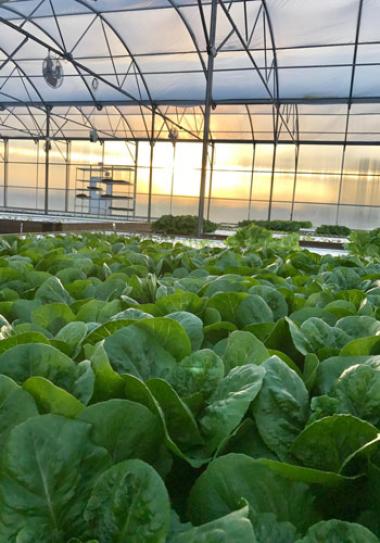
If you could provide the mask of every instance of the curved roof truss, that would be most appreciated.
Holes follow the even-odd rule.
[[[0,138],[43,138],[46,130],[46,111],[51,109],[51,137],[58,139],[88,139],[89,130],[96,129],[101,139],[155,140],[168,138],[172,128],[176,128],[181,141],[201,141],[203,137],[211,9],[212,0],[27,0],[0,0]],[[380,4],[375,0],[217,0],[210,134],[211,141],[295,143],[372,144],[380,141],[380,39],[376,22],[380,17]],[[49,55],[60,60],[64,73],[63,84],[57,89],[50,88],[42,76],[42,62]],[[156,115],[155,134],[151,132],[153,111]]]

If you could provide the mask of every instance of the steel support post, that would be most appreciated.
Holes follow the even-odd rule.
[[[172,214],[173,200],[174,187],[175,175],[175,171],[176,151],[176,142],[174,141],[172,145],[173,145],[172,166],[171,184],[170,193],[170,195],[169,214]]]
[[[137,201],[136,203],[137,196],[137,192],[138,172],[139,148],[139,142],[137,141],[136,140],[135,144],[134,171],[134,178],[133,199],[133,217],[136,217],[136,209]]]
[[[279,137],[278,131],[279,127],[280,107],[277,103],[274,107],[275,107],[274,130],[274,147],[272,163],[270,190],[268,210],[268,221],[270,221],[272,217],[272,208],[273,200],[274,184],[276,168],[277,150],[278,141]]]
[[[69,212],[69,195],[70,191],[71,169],[71,141],[67,140],[66,143],[66,161],[65,182],[65,212]]]
[[[40,169],[40,144],[38,140],[34,143],[36,143],[37,151],[36,172],[36,201],[35,206],[36,204],[36,210],[39,209],[39,183],[40,175],[39,177]]]
[[[292,195],[291,210],[290,217],[290,221],[293,221],[294,214],[295,200],[297,187],[298,175],[299,155],[299,144],[296,144],[295,151],[295,164],[294,179]]]
[[[274,145],[273,157],[272,162],[271,180],[270,187],[270,193],[269,197],[268,214],[267,218],[270,222],[272,215],[273,193],[274,191],[275,169],[276,169],[277,149],[277,142],[275,142]]]
[[[151,221],[152,207],[152,200],[153,178],[153,168],[154,156],[155,134],[155,127],[156,107],[153,107],[152,116],[151,134],[150,143],[150,155],[149,176],[149,180],[148,209],[147,213],[148,217],[148,223],[152,222]]]
[[[207,207],[207,220],[210,220],[211,204],[212,195],[213,181],[214,168],[215,150],[215,142],[211,142],[211,153],[210,170],[209,185],[209,189]]]
[[[202,158],[201,175],[200,190],[198,215],[197,234],[199,237],[203,235],[203,230],[205,203],[205,198],[207,174],[208,151],[210,131],[210,126],[212,102],[213,79],[214,71],[214,62],[216,54],[216,46],[215,42],[216,36],[217,8],[218,0],[211,0],[211,9],[210,34],[207,47],[208,61],[206,83],[206,90],[205,103],[204,120],[203,139]]]
[[[103,140],[100,140],[99,142],[101,146],[102,150],[102,156],[101,163],[104,169],[106,157],[106,144],[107,142]]]
[[[341,170],[339,186],[336,215],[335,222],[337,226],[339,224],[340,214],[340,208],[343,189],[344,170],[345,168],[346,148],[347,150],[346,143],[343,147],[342,161],[341,166]]]
[[[5,138],[4,143],[4,173],[3,202],[5,209],[8,205],[8,196],[9,174],[9,140]]]
[[[256,159],[256,143],[253,143],[252,164],[251,175],[250,184],[249,197],[248,216],[248,220],[252,219],[251,218],[252,205],[253,191],[254,175]]]
[[[51,147],[50,138],[50,122],[51,108],[48,106],[46,110],[46,128],[45,151],[45,186],[44,188],[45,192],[44,197],[44,213],[48,215],[49,207],[49,184],[50,162],[50,145]]]
[[[342,196],[344,175],[346,154],[349,131],[350,117],[353,100],[356,71],[358,52],[358,50],[360,39],[361,24],[363,12],[364,0],[360,0],[359,3],[357,20],[354,53],[353,57],[350,87],[346,121],[345,134],[343,150],[340,179],[336,215],[336,224],[339,225],[340,213],[340,209]]]

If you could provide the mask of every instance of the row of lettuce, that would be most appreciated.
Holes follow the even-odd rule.
[[[373,249],[370,257],[355,253],[336,258],[300,250],[295,235],[275,241],[267,230],[250,226],[238,232],[225,248],[190,248],[183,245],[101,235],[9,238],[0,241],[0,433],[2,444],[0,460],[0,540],[5,543],[217,543],[226,542],[255,543],[380,542],[380,514],[380,254]]]
[[[196,216],[188,215],[164,215],[152,223],[152,231],[157,234],[170,235],[196,235],[198,219]],[[283,220],[244,220],[238,223],[238,227],[241,228],[252,225],[255,225],[268,230],[279,232],[300,232],[300,230],[306,230],[313,229],[313,224],[309,221]],[[317,235],[347,237],[351,234],[352,230],[346,226],[338,225],[322,225],[315,228],[314,233]],[[218,224],[209,220],[204,220],[203,230],[205,234],[210,234],[215,232],[219,226]]]
[[[253,224],[249,224],[237,230],[236,234],[227,240],[227,244],[232,248],[237,250],[241,247],[258,249],[265,252],[268,248],[270,248],[292,251],[300,249],[299,242],[301,237],[296,233],[289,233],[281,239],[274,239],[271,232],[266,228]],[[343,246],[351,256],[358,257],[363,261],[378,261],[380,257],[380,228],[367,231],[352,231],[347,241]]]

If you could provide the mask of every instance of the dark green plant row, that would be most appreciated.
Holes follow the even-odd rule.
[[[196,216],[186,215],[175,216],[171,215],[164,215],[152,223],[152,232],[167,235],[196,235],[197,231],[197,223],[198,219]],[[204,220],[204,233],[214,233],[218,225],[208,220]]]
[[[316,234],[320,235],[348,237],[351,233],[351,229],[345,226],[335,225],[322,225],[316,228]]]
[[[152,232],[165,235],[196,235],[197,231],[197,217],[189,215],[181,215],[177,216],[169,215],[165,215],[152,223]],[[309,229],[314,225],[309,221],[298,221],[276,220],[269,221],[265,220],[245,220],[238,223],[238,227],[243,228],[251,225],[255,225],[270,231],[287,232],[293,233],[298,232],[302,229]],[[351,234],[352,230],[346,226],[334,225],[321,225],[314,230],[317,235],[347,237]],[[204,220],[204,233],[213,233],[217,229],[218,225],[208,220]],[[363,232],[363,240],[365,237],[367,243],[373,243],[368,240],[377,238],[379,229],[375,229],[370,232]]]
[[[297,232],[301,229],[308,228],[312,228],[312,223],[309,221],[299,221],[277,220],[273,220],[269,221],[265,220],[244,220],[237,225],[240,227],[244,227],[253,224],[269,230],[277,231],[292,232]]]
[[[380,234],[367,233],[372,255],[363,254],[362,240],[351,240],[350,255],[336,258],[314,254],[299,248],[297,233],[276,240],[269,231],[252,224],[231,237],[225,247],[190,248],[182,244],[96,234],[0,239],[0,543],[380,543],[380,286]]]

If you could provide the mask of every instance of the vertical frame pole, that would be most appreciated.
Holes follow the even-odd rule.
[[[215,142],[211,142],[211,154],[210,171],[209,186],[209,190],[207,208],[207,220],[210,220],[211,202],[212,196],[213,180],[214,168],[215,148]]]
[[[275,141],[274,146],[272,165],[271,177],[270,190],[269,200],[268,211],[268,221],[270,221],[272,217],[273,195],[274,189],[275,169],[276,169],[277,149],[277,141]]]
[[[278,103],[274,106],[275,110],[274,127],[274,146],[272,164],[271,178],[270,189],[269,201],[268,210],[268,221],[270,221],[272,217],[272,208],[273,200],[274,184],[276,169],[276,165],[278,142],[278,135],[280,107]]]
[[[298,174],[299,156],[300,148],[299,150],[299,145],[297,142],[295,150],[295,164],[294,179],[292,196],[291,209],[290,217],[290,221],[293,221],[295,204],[295,200],[297,188]]]
[[[172,214],[174,186],[175,176],[175,171],[176,151],[176,141],[173,141],[172,145],[173,145],[172,166],[171,184],[170,193],[170,199],[169,214]]]
[[[4,143],[4,182],[3,203],[5,208],[9,207],[8,206],[8,196],[9,174],[9,140],[5,138]]]
[[[340,180],[339,185],[339,190],[337,204],[335,223],[337,225],[339,224],[340,214],[340,209],[342,196],[343,188],[343,182],[345,166],[346,152],[347,147],[346,142],[343,147],[342,161],[341,166]]]
[[[99,143],[101,146],[101,152],[102,156],[101,160],[102,168],[102,176],[104,173],[105,162],[106,152],[106,141],[100,140],[99,139]],[[112,177],[113,175],[113,170],[112,172]]]
[[[355,42],[352,66],[351,78],[347,111],[344,142],[341,169],[340,181],[339,186],[339,190],[336,213],[336,224],[339,225],[341,203],[343,188],[343,183],[346,155],[347,145],[349,134],[349,130],[351,110],[353,100],[357,63],[358,51],[360,40],[361,25],[364,5],[364,0],[359,0],[356,30]]]
[[[36,167],[36,210],[40,209],[39,208],[39,182],[40,162],[40,141],[36,139],[35,143],[37,147]]]
[[[155,134],[155,124],[156,110],[156,106],[154,106],[152,112],[151,138],[150,139],[150,155],[149,178],[149,183],[148,206],[148,213],[147,211],[148,219],[148,223],[151,223],[152,205],[152,198],[153,176],[153,168],[154,156]]]
[[[252,203],[253,193],[254,173],[255,173],[256,153],[256,143],[253,143],[252,164],[251,174],[250,183],[249,197],[248,214],[248,220],[251,220]]]
[[[205,198],[207,174],[208,150],[209,144],[210,126],[212,102],[213,79],[214,71],[214,62],[216,54],[215,41],[216,37],[217,9],[218,0],[211,0],[211,9],[210,34],[207,47],[208,60],[206,86],[204,121],[202,157],[200,191],[198,217],[197,232],[198,237],[202,236],[203,230],[205,203]]]
[[[134,173],[134,178],[133,199],[133,216],[135,219],[136,215],[136,209],[137,201],[136,203],[137,196],[137,192],[138,172],[139,150],[139,143],[136,139],[135,146],[135,155],[134,160],[135,164]]]
[[[65,212],[67,213],[69,210],[69,193],[70,189],[71,171],[71,141],[67,140],[66,143],[66,162],[65,183]]]
[[[44,207],[44,213],[48,215],[49,209],[49,185],[50,163],[50,123],[51,107],[47,105],[46,114],[46,129],[45,152],[45,184]]]

